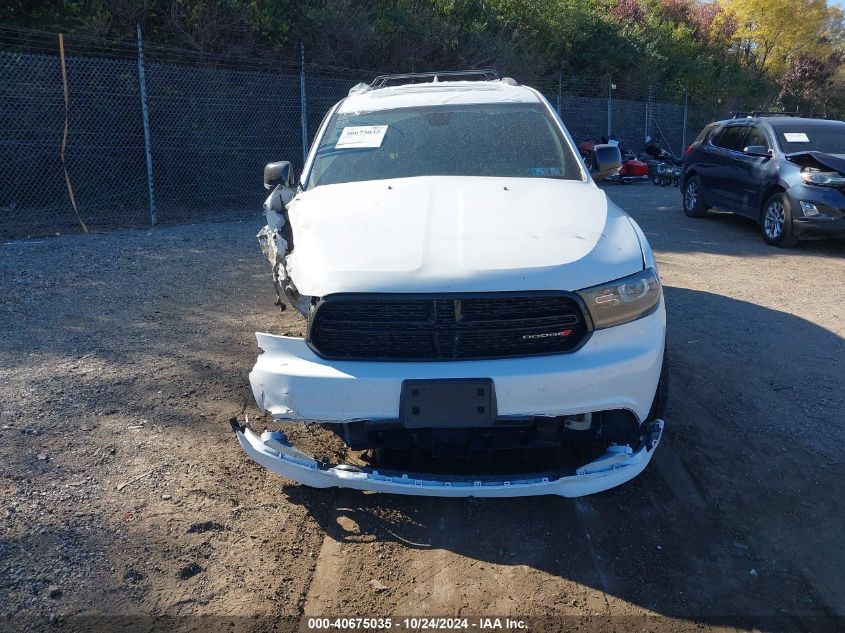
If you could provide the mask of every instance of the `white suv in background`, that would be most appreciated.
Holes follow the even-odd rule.
[[[305,338],[257,333],[261,354],[249,377],[258,406],[278,421],[318,422],[338,435],[350,450],[368,450],[380,460],[361,465],[323,463],[292,446],[282,431],[253,432],[246,423],[231,422],[242,447],[256,462],[289,479],[316,487],[336,486],[401,494],[492,497],[551,494],[578,496],[605,490],[633,478],[646,467],[661,437],[666,396],[665,308],[653,254],[640,228],[594,184],[559,116],[537,90],[485,73],[433,73],[379,77],[370,85],[360,84],[326,114],[296,186],[288,162],[272,163],[265,168],[267,226],[258,234],[279,294],[308,319]],[[619,149],[599,145],[592,159],[596,178],[619,170]],[[575,441],[596,451],[584,464],[554,460]],[[466,458],[462,475],[434,466],[439,458]],[[495,475],[472,470],[492,455]],[[421,454],[428,469],[416,473]]]

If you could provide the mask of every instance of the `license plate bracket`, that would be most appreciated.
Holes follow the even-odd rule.
[[[496,416],[496,401],[493,381],[489,377],[475,379],[409,379],[403,381],[400,399],[400,423],[407,428],[462,428],[491,426]]]

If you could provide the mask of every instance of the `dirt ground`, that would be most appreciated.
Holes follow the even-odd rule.
[[[189,630],[273,630],[289,616],[531,616],[535,631],[599,624],[605,630],[835,630],[845,626],[845,388],[845,242],[806,242],[789,251],[765,246],[752,222],[724,214],[697,221],[683,216],[678,190],[644,185],[608,187],[608,194],[640,222],[656,252],[666,292],[671,386],[666,435],[651,465],[639,478],[613,491],[580,499],[442,500],[305,489],[268,473],[243,455],[228,426],[229,416],[258,413],[246,379],[257,352],[253,331],[284,332],[296,326],[293,310],[280,315],[274,307],[269,272],[253,237],[262,223],[258,214],[242,220],[1,244],[0,249],[0,513],[0,630],[91,630],[133,622]]]

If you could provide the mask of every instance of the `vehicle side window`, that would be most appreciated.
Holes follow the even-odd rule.
[[[745,125],[726,126],[712,141],[714,145],[728,150],[739,151],[744,147],[743,143],[743,139],[745,135],[746,129]]]
[[[750,126],[743,142],[743,147],[756,146],[761,146],[770,147],[770,144],[764,131],[758,126]]]

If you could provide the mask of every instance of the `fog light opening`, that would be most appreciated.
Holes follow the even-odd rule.
[[[804,216],[811,217],[819,215],[819,211],[815,204],[809,202],[801,201],[800,204]]]

